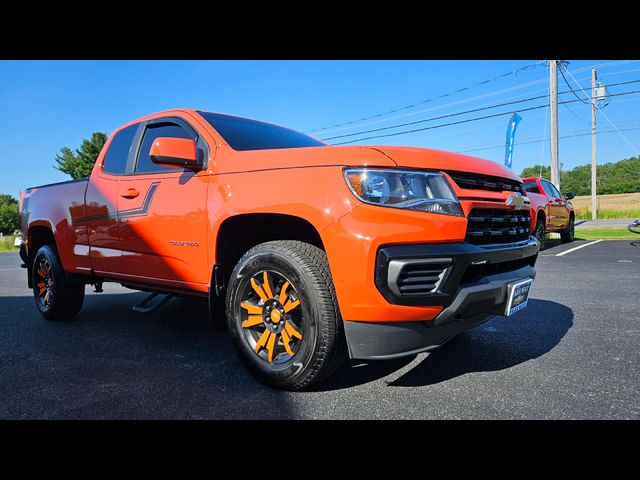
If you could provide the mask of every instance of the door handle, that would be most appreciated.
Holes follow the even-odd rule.
[[[133,188],[128,188],[124,194],[123,192],[120,196],[124,198],[131,199],[135,198],[139,196],[139,192],[137,189]]]

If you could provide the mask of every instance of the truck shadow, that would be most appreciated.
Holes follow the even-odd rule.
[[[144,293],[105,293],[98,295],[88,295],[83,309],[76,320],[65,322],[46,322],[37,314],[30,296],[0,297],[0,350],[3,354],[0,372],[0,397],[12,400],[0,405],[0,418],[241,418],[245,419],[294,418],[299,416],[289,399],[294,394],[265,387],[250,376],[237,359],[227,332],[214,331],[209,320],[206,300],[195,298],[175,298],[153,313],[141,315],[131,311],[131,306],[144,298]],[[400,375],[398,371],[415,362],[416,357],[377,362],[354,361],[336,375],[310,389],[319,392],[355,387],[387,377],[385,385],[396,387],[429,386],[475,372],[487,372],[507,369],[546,354],[558,344],[573,324],[573,311],[567,307],[551,301],[532,299],[527,309],[510,318],[498,317],[457,337],[440,349],[430,353],[415,366]]]
[[[151,314],[137,314],[130,308],[144,297],[144,293],[111,293],[106,291],[98,295],[88,295],[82,310],[75,320],[60,322],[46,322],[36,311],[31,296],[0,296],[0,399],[0,418],[47,419],[149,419],[279,419],[294,418],[298,415],[286,398],[289,393],[268,388],[253,379],[238,361],[227,333],[214,330],[209,322],[206,298],[175,298]]]
[[[439,349],[430,353],[417,365],[396,379],[388,382],[387,386],[400,387],[413,387],[433,385],[470,373],[497,371],[510,368],[548,353],[561,341],[573,324],[573,311],[564,305],[545,300],[531,299],[528,308],[511,317],[497,317],[486,323],[459,335]],[[342,371],[340,375],[318,386],[317,390],[337,390],[373,381],[389,375],[411,363],[416,357],[394,361],[360,363]]]

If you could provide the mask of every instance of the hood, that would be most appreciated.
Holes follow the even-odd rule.
[[[214,157],[216,173],[230,173],[272,169],[302,167],[338,166],[402,167],[475,173],[520,181],[519,177],[511,170],[495,162],[474,157],[443,151],[421,148],[382,146],[324,146],[318,147],[249,151],[239,151],[227,150],[228,156],[226,162]]]
[[[510,169],[493,161],[465,155],[443,151],[422,148],[404,147],[380,146],[371,147],[383,153],[396,162],[399,167],[432,169],[450,171],[467,172],[511,179],[517,181],[521,181],[520,177]]]
[[[362,146],[323,146],[317,147],[247,151],[234,151],[228,149],[225,156],[227,160],[220,161],[215,155],[214,160],[214,168],[217,173],[228,173],[254,171],[261,170],[306,167],[341,166],[397,167],[396,163],[389,156],[378,150]]]

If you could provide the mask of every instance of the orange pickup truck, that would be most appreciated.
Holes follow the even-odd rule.
[[[391,359],[437,348],[458,333],[498,315],[509,315],[526,307],[539,247],[530,230],[530,205],[520,178],[507,168],[490,161],[434,150],[400,147],[334,147],[299,132],[262,122],[218,113],[181,109],[152,114],[123,126],[109,137],[88,179],[30,188],[20,198],[20,226],[25,243],[21,250],[38,311],[49,321],[72,318],[81,310],[86,284],[100,290],[105,280],[154,294],[207,296],[211,312],[226,312],[226,324],[242,361],[259,380],[279,388],[298,390],[326,378],[348,359]]]

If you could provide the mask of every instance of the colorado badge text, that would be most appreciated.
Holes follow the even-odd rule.
[[[197,247],[199,246],[199,242],[191,241],[170,241],[168,242],[170,246],[187,247]]]

